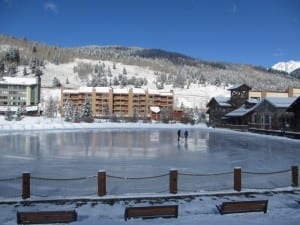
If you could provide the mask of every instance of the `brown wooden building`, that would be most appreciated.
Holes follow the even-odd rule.
[[[230,112],[225,115],[225,119],[227,123],[237,125],[248,125],[252,120],[252,115],[256,106],[258,102],[258,101],[254,99],[249,99],[251,100],[248,100],[241,106],[235,110],[234,110]]]
[[[206,113],[209,114],[209,123],[212,125],[220,124],[223,123],[223,117],[228,113],[233,110],[233,106],[229,103],[230,99],[229,97],[213,97],[209,102],[207,105],[208,109]]]
[[[266,98],[259,103],[255,108],[252,117],[252,121],[251,126],[254,126],[259,128],[276,130],[285,129],[289,129],[292,123],[293,116],[293,112],[288,112],[287,110],[292,104],[296,99],[295,97],[287,98],[273,98],[269,97],[271,98]]]
[[[234,110],[238,109],[239,108],[243,105],[245,104],[249,97],[249,90],[252,90],[251,89],[248,85],[244,84],[239,84],[241,85],[236,85],[228,89],[231,93],[230,97],[215,97],[211,99],[207,105],[208,109],[206,113],[209,114],[209,123],[213,125],[219,124],[226,123],[226,115]]]
[[[293,122],[291,126],[291,129],[295,131],[300,132],[300,97],[298,97],[290,106],[287,110],[289,112],[293,112],[294,114],[293,118]]]

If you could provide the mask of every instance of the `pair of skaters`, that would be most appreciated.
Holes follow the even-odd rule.
[[[177,131],[178,143],[180,140],[181,134],[181,130],[180,129]],[[188,135],[188,131],[186,130],[185,129],[184,134],[185,141],[187,141]]]

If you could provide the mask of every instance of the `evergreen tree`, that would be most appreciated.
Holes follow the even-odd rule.
[[[5,66],[4,61],[2,58],[0,61],[0,75],[3,75],[5,70]]]
[[[204,85],[206,81],[204,75],[202,74],[201,73],[199,83],[203,85]]]
[[[80,114],[80,113],[77,107],[75,106],[73,110],[72,121],[74,123],[79,123],[81,121]]]
[[[71,121],[73,116],[74,105],[72,101],[71,100],[67,100],[64,105],[63,108],[63,113],[65,122],[66,121]]]
[[[91,106],[90,102],[88,98],[86,98],[84,104],[82,106],[81,111],[81,115],[82,121],[87,122],[93,122],[94,120],[92,114]]]
[[[107,72],[107,76],[110,77],[112,77],[112,73],[110,67],[108,66]]]
[[[125,66],[123,69],[123,75],[126,75],[127,73]]]
[[[132,116],[133,122],[136,122],[137,121],[138,113],[137,109],[135,106],[133,109],[133,115]]]
[[[36,68],[35,72],[35,76],[40,76],[44,73],[42,71],[39,67],[37,68]]]
[[[215,82],[215,86],[219,87],[221,85],[221,81],[219,77],[216,77]]]
[[[25,66],[23,70],[23,74],[25,77],[28,73],[27,72],[27,68]]]
[[[45,110],[44,114],[46,117],[53,118],[57,116],[57,105],[53,98],[51,96],[46,104]]]
[[[61,85],[61,84],[58,78],[54,77],[52,83],[54,88],[55,87],[60,87]]]
[[[12,121],[13,117],[13,112],[10,107],[8,107],[5,113],[5,120]]]
[[[17,122],[18,121],[22,119],[22,114],[23,114],[21,106],[20,105],[17,109],[16,114],[15,112],[16,118]]]

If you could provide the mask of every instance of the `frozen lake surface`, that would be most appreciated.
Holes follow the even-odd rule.
[[[58,131],[32,131],[3,134],[0,137],[1,148],[0,153],[0,179],[20,177],[24,171],[30,172],[32,177],[32,193],[38,196],[51,196],[96,195],[97,179],[96,175],[99,170],[105,170],[108,176],[107,183],[109,194],[137,193],[159,193],[168,192],[168,173],[170,169],[176,168],[179,173],[179,191],[225,190],[232,189],[232,173],[234,167],[240,167],[246,172],[243,176],[243,188],[274,188],[287,186],[291,184],[290,171],[291,165],[300,165],[300,141],[291,139],[251,134],[218,129],[194,128],[188,128],[189,136],[186,143],[182,137],[180,142],[177,142],[177,129],[123,129],[83,130],[66,132]],[[10,197],[17,196],[20,191],[20,179],[7,182],[0,182],[0,197]],[[83,178],[77,180],[59,181],[65,178]],[[132,178],[149,177],[158,176],[150,179],[129,179]],[[271,175],[262,173],[279,172]],[[229,174],[215,175],[220,173],[227,173]]]

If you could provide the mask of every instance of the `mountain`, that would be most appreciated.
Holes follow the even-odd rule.
[[[297,69],[299,69],[300,67],[300,61],[296,61],[290,60],[292,61],[282,62],[276,63],[276,64],[272,66],[272,69],[280,71],[286,72],[290,74],[291,73]]]
[[[42,88],[54,87],[59,88],[61,85],[68,88],[77,88],[81,86],[89,86],[136,87],[164,89],[173,89],[176,105],[181,106],[204,108],[208,100],[212,97],[220,95],[224,96],[229,95],[227,89],[230,85],[244,83],[251,86],[253,90],[263,90],[284,91],[289,87],[300,87],[300,80],[280,71],[257,66],[204,60],[190,57],[180,53],[166,51],[161,49],[145,49],[137,47],[111,46],[88,46],[69,48],[63,48],[56,46],[50,46],[46,44],[30,41],[25,38],[18,38],[0,35],[0,76],[33,76],[37,73],[41,74]],[[41,92],[45,97],[49,92]]]

